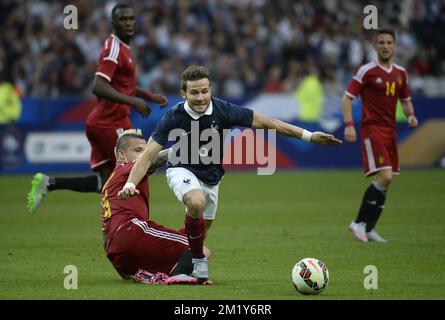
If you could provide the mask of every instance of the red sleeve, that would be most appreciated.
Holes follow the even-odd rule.
[[[354,76],[348,85],[346,90],[345,93],[345,94],[353,99],[354,99],[359,96],[362,90],[363,86],[363,79],[361,79],[358,77],[358,73],[360,69],[361,68],[358,68],[355,73]]]
[[[349,84],[345,92],[345,94],[353,99],[354,99],[358,96],[359,96],[362,90],[362,83],[361,83],[357,80],[354,77]]]
[[[404,72],[404,79],[401,92],[399,97],[400,97],[401,100],[404,101],[410,100],[410,92],[408,84],[408,76],[406,72]]]
[[[128,176],[130,173],[136,161],[135,159],[134,161],[125,163],[124,165],[123,163],[124,168],[123,169],[123,173]]]
[[[111,38],[107,39],[105,43],[104,48],[99,59],[95,75],[98,75],[104,78],[110,82],[113,77],[115,72],[118,65],[119,49],[119,42],[115,38],[111,37]]]

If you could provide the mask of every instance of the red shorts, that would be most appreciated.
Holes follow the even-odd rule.
[[[122,225],[114,234],[108,245],[107,252],[107,256],[120,275],[124,276],[134,274],[140,268],[150,272],[162,272],[168,274],[173,270],[181,254],[189,248],[186,234],[162,226],[150,221],[145,221],[135,218]]]
[[[362,149],[362,153],[363,169],[366,176],[370,176],[382,170],[392,170],[393,174],[399,174],[400,170],[398,157],[397,142],[397,137],[385,138],[379,138],[367,136],[363,136],[361,141]]]
[[[102,166],[106,165],[114,167],[116,161],[114,153],[114,148],[119,134],[117,133],[130,128],[109,128],[111,129],[105,128],[94,127],[86,125],[85,131],[88,139],[92,148],[91,153],[90,165],[92,171],[99,171]]]

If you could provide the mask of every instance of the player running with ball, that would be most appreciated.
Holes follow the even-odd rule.
[[[181,94],[184,100],[168,111],[160,121],[148,142],[145,150],[132,169],[127,182],[118,195],[124,199],[139,195],[138,185],[151,166],[154,159],[168,141],[169,134],[179,128],[183,131],[185,139],[189,140],[185,149],[178,149],[179,153],[193,154],[195,150],[199,150],[207,142],[201,141],[194,141],[193,135],[201,136],[202,131],[215,133],[216,138],[210,137],[211,142],[223,145],[224,137],[223,130],[238,126],[262,129],[275,129],[279,134],[313,143],[328,145],[338,145],[342,143],[332,135],[321,132],[310,132],[304,129],[258,113],[246,108],[242,108],[223,100],[212,97],[212,91],[210,73],[206,67],[193,65],[187,68],[181,75]],[[222,163],[223,155],[221,151],[218,155],[218,162],[205,163],[200,155],[197,163],[192,162],[185,156],[185,162],[173,163],[168,163],[167,174],[168,184],[179,200],[186,205],[185,230],[193,256],[194,269],[192,275],[202,281],[209,278],[207,259],[204,254],[203,247],[205,233],[215,218],[217,209],[219,184],[224,174]],[[181,142],[179,136],[173,147]],[[193,132],[193,127],[200,128]]]

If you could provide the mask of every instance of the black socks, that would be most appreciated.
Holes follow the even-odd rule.
[[[356,221],[357,223],[362,222],[366,222],[366,232],[368,232],[374,228],[383,210],[386,197],[386,193],[383,188],[377,182],[373,182],[368,188],[365,193],[362,202]]]
[[[67,178],[51,177],[50,176],[48,188],[49,191],[65,189],[70,190],[81,192],[100,192],[102,186],[101,179],[96,175],[90,175],[90,176]]]
[[[178,262],[171,274],[172,276],[180,274],[184,274],[189,275],[193,272],[193,265],[192,260],[193,256],[191,251],[189,250],[185,250],[180,256],[178,260]]]

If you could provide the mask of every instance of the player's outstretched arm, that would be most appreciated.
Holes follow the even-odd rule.
[[[274,129],[280,134],[285,136],[294,137],[305,141],[319,144],[330,145],[339,145],[343,142],[332,135],[319,131],[312,133],[302,128],[290,124],[277,119],[272,118],[262,114],[254,112],[253,117],[252,127],[259,129]]]
[[[137,194],[139,194],[139,190],[136,189],[136,187],[142,179],[147,173],[155,158],[162,149],[162,145],[158,144],[157,142],[150,138],[147,143],[146,148],[136,161],[132,169],[125,185],[123,189],[118,192],[118,197],[121,199],[126,199]]]

